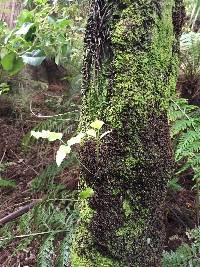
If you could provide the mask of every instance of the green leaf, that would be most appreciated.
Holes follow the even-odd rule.
[[[16,185],[15,181],[9,180],[7,180],[0,178],[0,187],[8,188],[9,187],[13,187],[11,188],[16,187]]]
[[[81,192],[80,193],[80,198],[82,199],[86,199],[92,197],[94,194],[94,190],[92,188],[88,187],[86,189]]]
[[[7,54],[1,59],[1,62],[2,66],[5,71],[10,71],[13,69],[13,65],[16,57],[16,54],[13,52],[11,52]]]
[[[93,137],[96,138],[96,131],[94,129],[90,129],[85,132],[88,134],[88,135]]]
[[[97,119],[89,125],[91,126],[91,127],[95,129],[99,129],[97,130],[101,129],[104,123],[103,121]]]
[[[59,19],[56,21],[56,25],[60,28],[64,28],[71,25],[72,23],[72,21],[68,19],[62,18],[64,19]]]
[[[56,18],[55,17],[50,15],[49,17],[48,15],[48,22],[51,24],[55,24],[56,22]]]
[[[57,151],[56,158],[56,162],[57,166],[60,166],[67,154],[69,154],[71,152],[71,148],[70,146],[62,145],[58,148],[60,149]]]
[[[25,22],[18,31],[15,32],[16,35],[25,35],[29,32],[30,28],[35,24],[30,22]]]
[[[50,141],[61,140],[63,135],[62,133],[50,132],[49,133],[48,140]]]
[[[173,189],[171,190],[179,191],[183,189],[182,187],[178,182],[178,178],[174,178],[170,180],[169,180],[167,184],[167,187]]]
[[[44,56],[40,50],[35,50],[31,52],[28,52],[22,55],[23,62],[30,65],[35,66],[39,66],[43,62],[46,57],[47,56]]]
[[[18,18],[18,21],[21,25],[22,24],[26,22],[31,22],[33,18],[33,13],[30,11],[26,9],[23,9],[20,14]]]
[[[61,55],[62,54],[58,53],[55,58],[55,61],[56,65],[59,65],[60,61]]]
[[[12,70],[10,71],[9,72],[10,75],[15,75],[19,72],[24,68],[24,64],[22,59],[20,58],[18,58],[14,61]]]

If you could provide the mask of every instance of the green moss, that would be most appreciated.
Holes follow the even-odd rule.
[[[135,216],[135,220],[129,220],[120,228],[116,231],[116,235],[118,236],[122,236],[126,239],[126,243],[129,248],[128,248],[129,250],[132,245],[133,239],[134,237],[135,239],[140,236],[145,229],[147,221],[147,219],[149,215],[149,213],[147,209],[142,209],[142,207],[139,208],[140,212],[140,217],[137,219]],[[133,207],[131,207],[126,202],[126,206],[125,211],[126,217],[130,216],[132,214],[133,216],[134,212]],[[127,212],[127,209],[128,209],[128,214]],[[127,208],[127,204],[128,206],[128,208]],[[131,217],[134,218],[134,216]],[[123,206],[124,208],[124,205]]]
[[[74,245],[71,250],[71,256],[72,260],[71,262],[71,266],[76,267],[126,267],[124,264],[120,263],[116,260],[114,260],[111,258],[104,256],[94,248],[92,237],[88,230],[85,227],[81,226],[76,234],[76,242],[73,243]],[[87,244],[83,244],[86,245],[82,249],[83,243],[82,242],[83,236]],[[82,255],[81,249],[88,251]]]
[[[118,188],[114,188],[112,191],[112,195],[114,196],[118,196],[116,195],[120,194],[121,190]]]
[[[143,9],[138,10],[137,4],[133,4],[122,13],[121,20],[116,24],[112,39],[117,51],[113,63],[115,68],[116,76],[114,89],[115,93],[112,102],[112,107],[109,106],[106,111],[109,115],[110,121],[114,128],[123,127],[119,119],[124,110],[128,106],[138,110],[140,116],[147,119],[148,107],[152,107],[158,103],[159,107],[156,111],[161,113],[168,108],[170,96],[175,92],[175,88],[179,64],[177,55],[172,56],[173,54],[172,48],[175,41],[175,37],[173,32],[172,17],[172,5],[173,1],[168,1],[162,15],[162,19],[156,17],[149,7],[151,1],[146,1],[146,13],[144,12],[145,4]],[[149,30],[145,28],[146,18],[150,21],[155,21],[156,27],[149,26]],[[122,45],[124,50],[118,51]],[[142,47],[138,46],[139,42]],[[150,41],[151,45],[149,46]]]
[[[163,189],[170,175],[170,154],[166,113],[169,103],[170,96],[174,93],[177,75],[178,63],[178,55],[172,48],[176,42],[173,29],[172,16],[173,0],[163,1],[160,12],[155,7],[155,1],[145,0],[134,0],[118,1],[128,4],[122,9],[115,12],[109,29],[111,33],[110,37],[113,53],[112,58],[102,60],[102,65],[98,75],[94,74],[95,67],[92,60],[89,70],[90,81],[87,86],[83,104],[80,128],[84,128],[97,117],[105,122],[105,127],[112,128],[112,133],[102,140],[99,151],[99,160],[96,159],[96,150],[94,142],[85,142],[81,149],[81,161],[89,171],[82,167],[82,178],[88,186],[93,188],[95,193],[89,201],[82,204],[81,208],[81,219],[72,248],[72,267],[100,267],[159,266],[159,258],[162,251],[163,233],[162,224],[159,228],[163,210],[161,206],[164,199]],[[92,42],[87,48],[96,47]],[[114,74],[110,77],[111,69]],[[93,49],[90,54],[94,55]]]
[[[81,202],[80,200],[80,204],[78,208],[79,210],[80,219],[84,222],[87,223],[85,222],[89,223],[94,215],[95,211],[89,207],[89,205],[87,201],[86,200],[82,200]]]
[[[127,217],[132,214],[132,206],[129,200],[125,199],[123,202],[123,209],[126,217]]]

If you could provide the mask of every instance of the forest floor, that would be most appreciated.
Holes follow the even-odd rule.
[[[1,189],[0,194],[1,203],[0,208],[0,222],[4,218],[28,204],[34,204],[34,201],[44,198],[44,192],[34,192],[30,190],[30,186],[35,177],[49,164],[54,161],[57,145],[47,145],[43,142],[32,146],[30,150],[25,151],[22,146],[22,139],[41,119],[33,115],[29,110],[23,114],[23,117],[15,117],[4,115],[0,117],[0,171],[1,177],[15,182],[16,186],[12,188],[7,188]],[[187,230],[192,228],[196,225],[195,196],[193,189],[192,173],[185,173],[180,179],[179,183],[183,188],[179,191],[169,190],[165,210],[165,219],[167,235],[166,241],[165,250],[175,250],[182,242],[188,242],[188,238],[186,234]],[[15,253],[15,249],[21,238],[16,238],[5,248],[0,249],[0,266],[5,267],[36,267],[36,255],[38,251],[39,242],[37,238],[32,242],[28,249],[24,250],[19,253]],[[67,169],[59,175],[59,182],[66,186],[66,188],[74,189],[77,185],[78,169],[71,170]],[[53,113],[44,106],[47,115]],[[12,216],[8,221],[13,221]],[[0,227],[6,225],[3,222]],[[40,113],[38,109],[36,113]],[[41,102],[39,105],[41,109]],[[8,163],[7,165],[3,163]]]
[[[39,200],[44,198],[46,193],[42,190],[37,192],[31,189],[31,186],[34,180],[41,172],[47,166],[51,164],[55,161],[55,156],[58,146],[58,144],[41,141],[30,144],[30,148],[27,149],[22,145],[24,138],[38,123],[45,120],[47,116],[53,116],[55,112],[45,104],[43,96],[42,98],[40,93],[37,98],[34,95],[34,107],[34,114],[28,109],[19,116],[16,116],[16,113],[10,112],[9,101],[6,100],[1,103],[0,114],[1,112],[0,121],[0,178],[16,183],[14,187],[2,188],[0,190],[0,197],[1,201],[0,210],[0,228],[11,222],[18,220],[21,216],[15,219],[15,212],[27,207],[28,204],[27,212]],[[39,239],[35,237],[35,239],[28,248],[20,252],[14,253],[22,238],[16,238],[5,248],[0,248],[0,267],[17,267],[21,266],[34,267],[36,266],[36,254],[38,253],[39,243]],[[73,170],[65,169],[56,178],[58,183],[71,190],[75,189],[77,186],[78,169]],[[41,112],[45,114],[44,118],[41,118]],[[18,235],[17,228],[13,235]],[[11,218],[4,220],[7,216],[11,216]],[[5,237],[0,235],[0,239]]]

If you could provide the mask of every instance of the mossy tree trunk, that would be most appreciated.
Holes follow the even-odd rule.
[[[97,150],[97,145],[94,140],[85,140],[81,147],[80,158],[82,165],[81,185],[93,188],[94,194],[89,200],[80,201],[80,213],[81,217],[72,248],[72,267],[155,267],[160,266],[165,234],[163,219],[163,205],[165,200],[167,183],[171,176],[172,166],[172,158],[167,113],[170,97],[175,91],[176,82],[179,62],[178,57],[178,42],[183,20],[183,8],[181,0],[129,0],[123,1],[93,0],[85,38],[86,50],[83,83],[83,103],[80,130],[85,130],[95,118],[105,121],[104,130],[113,130],[101,142]]]

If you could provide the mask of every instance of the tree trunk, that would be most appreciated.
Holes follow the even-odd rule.
[[[104,131],[112,129],[112,133],[103,138],[98,148],[94,140],[85,140],[81,147],[80,158],[82,168],[81,185],[93,188],[95,194],[88,200],[82,200],[79,207],[81,217],[72,247],[72,267],[157,267],[161,265],[161,258],[165,236],[163,217],[164,211],[163,206],[166,194],[167,183],[171,176],[173,162],[170,141],[167,113],[170,97],[175,91],[178,68],[178,61],[179,39],[184,15],[182,1],[164,0],[130,0],[124,1],[94,0],[92,4],[86,32],[85,45],[86,50],[83,83],[83,103],[80,130],[85,130],[95,118],[105,121]]]
[[[18,0],[5,0],[7,1],[2,0],[0,4],[0,21],[5,21],[11,29],[12,28],[13,28],[15,24],[15,21],[21,10],[22,6],[22,1]]]

